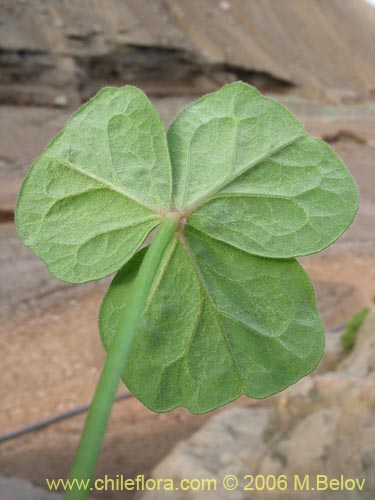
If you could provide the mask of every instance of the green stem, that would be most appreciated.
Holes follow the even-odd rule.
[[[122,317],[116,334],[109,350],[90,408],[78,447],[75,460],[70,475],[71,480],[75,479],[89,482],[93,478],[97,460],[101,447],[112,405],[128,354],[147,300],[148,295],[166,249],[177,228],[177,221],[172,216],[164,220],[144,257],[134,284],[133,292]],[[76,485],[71,491],[67,491],[64,496],[64,500],[83,500],[87,499],[91,486],[83,487],[80,491]]]

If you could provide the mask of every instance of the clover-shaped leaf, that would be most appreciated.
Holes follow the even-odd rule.
[[[189,225],[209,235],[253,254],[269,257],[286,258],[310,254],[322,250],[338,238],[352,222],[357,209],[358,195],[356,187],[345,166],[325,142],[308,136],[302,125],[292,114],[276,101],[262,96],[253,88],[241,82],[225,86],[216,93],[208,95],[184,109],[172,124],[168,132],[168,142],[173,169],[174,199],[178,209],[189,212]]]
[[[159,224],[162,216],[169,208],[171,201],[171,170],[165,134],[159,117],[144,93],[133,87],[129,86],[122,88],[105,88],[73,115],[62,132],[50,143],[43,153],[33,164],[20,192],[16,213],[17,231],[23,242],[45,262],[52,274],[65,281],[79,283],[101,278],[118,270],[136,251],[153,228]]]
[[[201,233],[187,226],[184,237],[175,237],[165,254],[124,371],[124,380],[133,394],[154,411],[167,411],[178,406],[185,406],[193,413],[202,413],[222,405],[244,394],[258,399],[280,391],[312,370],[320,359],[324,345],[324,329],[315,301],[313,289],[308,277],[296,260],[265,259],[244,252]],[[133,290],[132,283],[143,255],[139,254],[118,273],[104,299],[99,322],[104,344],[107,349],[115,333],[123,310]]]
[[[64,130],[35,162],[23,186],[17,208],[17,229],[24,242],[45,261],[52,273],[65,281],[80,282],[100,278],[120,269],[103,300],[99,321],[103,345],[109,350],[130,298],[135,292],[135,280],[147,249],[137,252],[151,230],[172,214],[180,223],[167,247],[150,289],[147,300],[123,373],[123,379],[131,391],[149,408],[160,412],[182,405],[197,413],[206,412],[243,394],[260,398],[276,393],[310,372],[320,360],[324,344],[324,329],[315,301],[312,284],[294,257],[317,252],[334,242],[353,221],[358,205],[358,193],[352,178],[343,163],[324,142],[308,136],[301,123],[285,108],[244,83],[236,82],[206,96],[182,110],[170,127],[166,138],[159,118],[144,94],[132,87],[104,89],[73,116]]]

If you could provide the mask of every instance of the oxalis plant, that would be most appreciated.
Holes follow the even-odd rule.
[[[315,253],[334,243],[353,221],[358,205],[357,187],[344,164],[324,142],[308,135],[300,122],[286,108],[245,83],[232,83],[184,108],[170,125],[167,136],[155,109],[142,91],[132,86],[104,88],[72,116],[61,133],[48,146],[32,166],[21,188],[16,211],[16,227],[21,240],[44,261],[52,275],[64,281],[79,284],[117,273],[104,298],[99,315],[100,335],[108,354],[82,435],[70,478],[91,479],[120,377],[145,407],[160,413],[182,406],[194,413],[205,413],[241,396],[264,398],[282,390],[315,369],[324,349],[324,326],[316,304],[312,284],[295,257]],[[66,498],[85,499],[89,489],[66,493]],[[152,243],[142,249],[151,232]]]

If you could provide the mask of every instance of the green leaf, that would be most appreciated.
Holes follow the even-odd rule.
[[[352,222],[358,208],[358,193],[354,181],[343,163],[325,143],[307,135],[301,123],[276,101],[262,96],[253,88],[239,82],[225,86],[217,92],[206,96],[184,109],[173,122],[168,132],[168,140],[174,176],[174,198],[176,206],[190,215],[188,221],[190,225],[209,235],[253,254],[276,258],[286,258],[314,253],[325,248],[338,238]]]
[[[160,222],[162,213],[168,210],[171,200],[171,169],[164,130],[159,117],[146,96],[138,89],[127,86],[122,88],[105,88],[73,115],[62,132],[52,141],[41,156],[34,162],[20,192],[16,214],[17,231],[21,239],[34,252],[43,259],[52,274],[63,280],[76,283],[101,278],[118,270],[136,251],[153,228]]]
[[[121,268],[103,301],[100,316],[100,329],[104,345],[108,350],[114,335],[127,334],[117,330],[130,296],[135,291],[133,285],[145,251],[136,253],[151,230],[167,217],[174,223],[179,218],[180,226],[166,252],[149,294],[147,304],[124,370],[124,381],[132,392],[148,407],[160,412],[182,405],[196,413],[205,412],[243,395],[261,398],[277,393],[314,369],[322,354],[325,333],[309,279],[294,257],[319,251],[335,241],[352,222],[358,207],[358,195],[355,183],[344,165],[326,144],[307,135],[301,123],[281,105],[238,81],[206,96],[184,109],[171,125],[166,138],[160,119],[145,95],[135,87],[106,88],[80,109],[34,163],[22,187],[16,210],[17,230],[23,242],[42,258],[55,276],[70,282],[82,282],[103,277]]]
[[[166,411],[181,405],[196,413],[202,413],[224,404],[243,394],[257,398],[262,398],[278,392],[308,373],[316,366],[322,354],[324,343],[324,329],[315,301],[313,289],[308,277],[296,260],[274,260],[251,255],[187,227],[181,239],[176,237],[167,250],[150,294],[147,305],[125,367],[123,379],[130,390],[149,408],[155,411]],[[132,291],[132,284],[143,256],[140,252],[117,275],[104,298],[99,317],[100,330],[105,349],[109,348],[123,311]]]

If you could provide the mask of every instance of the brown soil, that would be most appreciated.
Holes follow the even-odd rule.
[[[90,401],[104,358],[104,352],[99,340],[97,325],[97,312],[105,287],[99,284],[96,289],[83,295],[75,289],[61,294],[63,300],[53,306],[10,318],[0,328],[0,351],[7,354],[2,361],[2,383],[0,387],[2,410],[0,417],[0,433],[70,409]],[[167,414],[157,414],[147,410],[135,398],[115,403],[98,468],[98,476],[106,474],[115,477],[119,472],[131,478],[139,474],[148,474],[151,468],[180,440],[188,436],[205,422],[209,415],[196,416],[180,408]],[[63,477],[67,476],[84,420],[84,416],[79,416],[39,431],[2,444],[0,450],[0,471],[6,475],[16,475],[30,479],[37,484],[44,486],[46,477]],[[244,398],[236,404],[253,405],[259,402]],[[123,384],[118,390],[124,391]]]
[[[2,405],[0,420],[0,433],[70,409],[90,401],[104,358],[104,353],[99,340],[96,321],[98,309],[105,287],[99,283],[95,288],[83,293],[77,288],[61,291],[61,300],[55,297],[53,306],[36,308],[7,319],[0,327],[0,351],[7,354],[2,361],[2,383],[0,387],[0,398]],[[195,416],[182,409],[177,409],[167,414],[155,414],[145,408],[135,398],[115,403],[97,472],[99,477],[105,474],[112,476],[121,473],[132,478],[139,474],[148,474],[152,468],[179,440],[187,437],[207,420],[208,415]],[[329,329],[348,318],[363,305],[369,304],[375,289],[374,260],[372,255],[356,256],[347,254],[304,258],[304,265],[314,281],[321,309]],[[0,451],[0,469],[4,475],[16,475],[30,479],[37,484],[43,485],[46,477],[63,477],[67,474],[85,417],[78,416],[45,429],[2,444]],[[248,406],[268,403],[242,398],[235,403]],[[108,498],[128,498],[123,494],[118,494]]]

